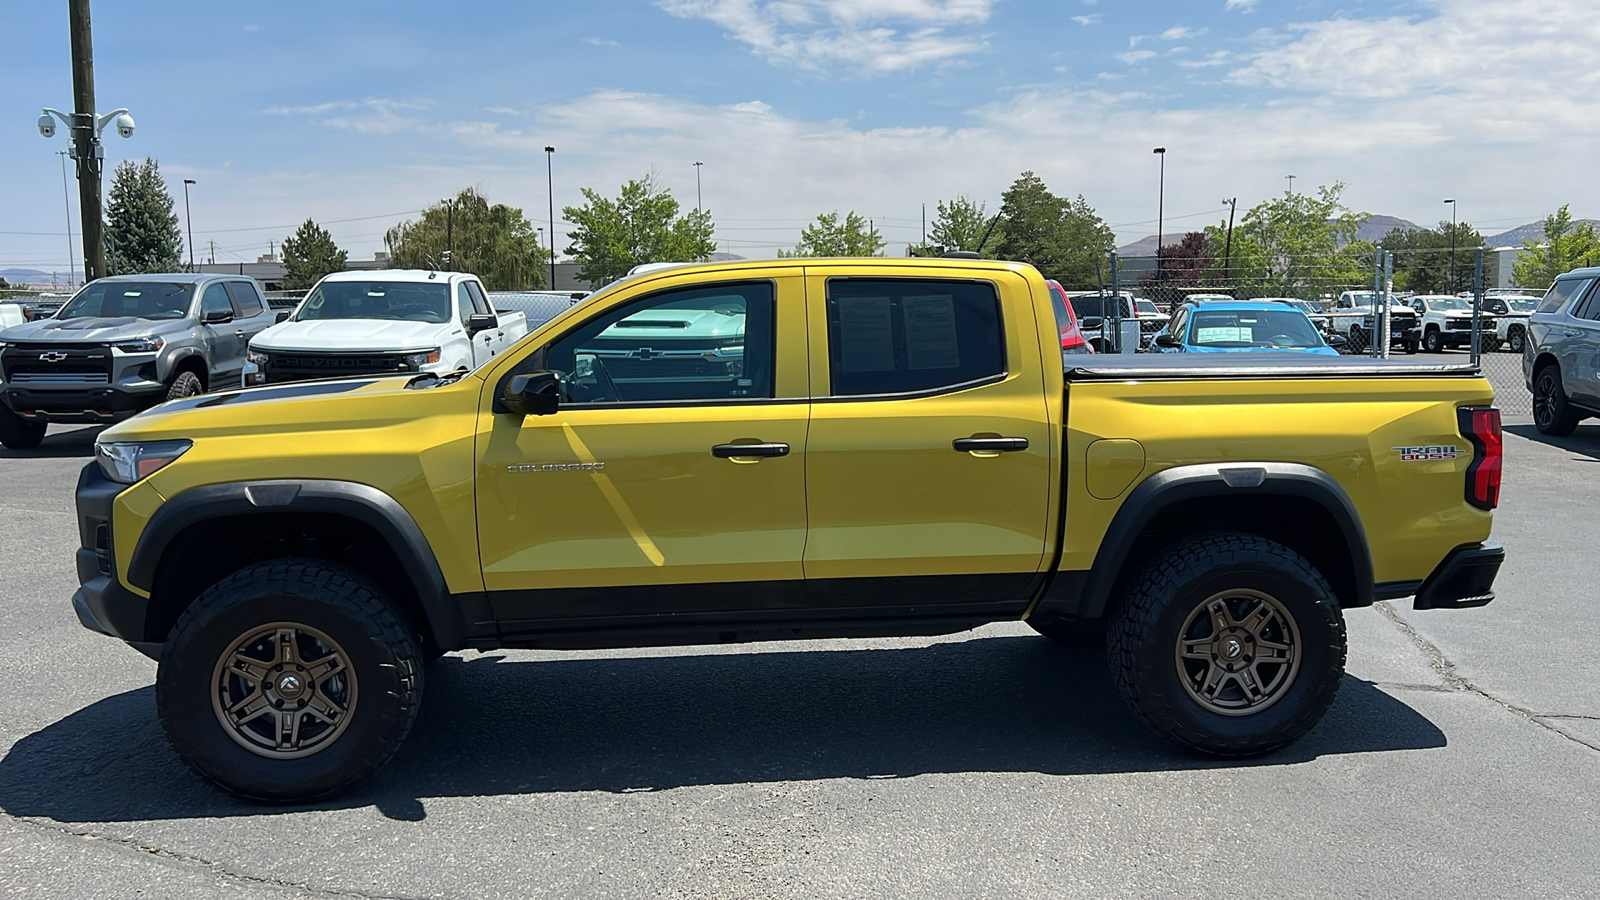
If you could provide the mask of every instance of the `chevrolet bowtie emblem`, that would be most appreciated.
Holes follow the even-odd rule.
[[[44,362],[57,363],[64,361],[68,358],[68,354],[60,351],[51,351],[39,354],[39,359]]]

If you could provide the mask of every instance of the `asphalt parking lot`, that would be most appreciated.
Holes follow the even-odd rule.
[[[256,808],[221,796],[184,771],[166,745],[153,711],[154,664],[115,641],[84,631],[71,613],[74,479],[91,452],[93,429],[56,428],[38,452],[0,454],[0,655],[0,894],[10,897],[1126,897],[1220,895],[1287,897],[1591,897],[1599,895],[1600,669],[1593,638],[1600,620],[1590,556],[1600,544],[1600,424],[1556,441],[1511,418],[1497,536],[1509,549],[1496,603],[1480,610],[1415,612],[1400,603],[1349,612],[1349,671],[1332,711],[1310,736],[1284,753],[1237,764],[1185,757],[1145,731],[1119,703],[1097,652],[1059,648],[1020,625],[997,625],[953,637],[612,652],[452,654],[430,672],[424,717],[394,762],[350,797],[312,808]]]

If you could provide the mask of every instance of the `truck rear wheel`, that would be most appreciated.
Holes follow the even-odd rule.
[[[0,403],[0,445],[13,450],[25,450],[37,448],[45,437],[48,425],[43,422],[32,422],[24,420],[11,409]]]
[[[1564,392],[1559,366],[1550,363],[1536,373],[1533,386],[1533,411],[1537,430],[1543,434],[1553,436],[1567,436],[1574,432],[1581,418],[1570,405]]]
[[[180,617],[164,647],[157,675],[157,711],[173,748],[192,770],[227,792],[255,801],[281,803],[319,801],[347,790],[376,772],[396,751],[416,720],[422,692],[422,666],[416,643],[378,587],[355,571],[317,560],[293,559],[255,565],[238,572],[205,591]]]
[[[1305,558],[1280,544],[1255,535],[1224,532],[1182,540],[1148,560],[1131,591],[1107,624],[1107,653],[1114,680],[1137,715],[1153,730],[1186,749],[1220,757],[1243,757],[1271,752],[1298,740],[1318,722],[1336,695],[1343,673],[1347,641],[1339,603],[1325,579]]]

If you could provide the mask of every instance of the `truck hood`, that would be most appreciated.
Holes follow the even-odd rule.
[[[745,326],[745,315],[731,314],[710,310],[676,309],[659,309],[636,317],[629,317],[605,329],[597,337],[604,339],[642,339],[659,340],[716,338],[743,335]]]
[[[406,387],[417,375],[322,380],[220,392],[166,402],[103,431],[100,442],[187,439],[200,443],[209,438],[249,437],[275,441],[287,435],[335,431],[354,432],[386,427],[408,427],[443,410],[475,409],[475,400],[484,385],[481,379],[467,376],[450,383],[429,387],[430,381],[420,381],[417,388]]]
[[[124,340],[188,330],[185,320],[160,320],[131,317],[81,317],[63,320],[49,319],[25,323],[0,331],[0,341],[24,341],[78,343],[106,342]]]
[[[453,332],[465,332],[450,323],[433,323],[372,319],[329,319],[285,322],[267,328],[249,342],[252,348],[267,351],[341,351],[358,352],[424,350],[438,347],[443,339]]]

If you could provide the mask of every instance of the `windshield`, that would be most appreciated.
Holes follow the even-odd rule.
[[[1463,299],[1452,297],[1437,297],[1433,298],[1424,298],[1429,310],[1465,310],[1470,309],[1469,304]]]
[[[1110,295],[1091,294],[1087,295],[1069,297],[1069,301],[1076,316],[1080,320],[1086,317],[1111,317],[1114,311],[1113,305],[1107,302],[1114,298]],[[1124,315],[1128,308],[1125,302],[1122,304]]]
[[[1315,348],[1324,346],[1322,338],[1303,313],[1286,310],[1237,311],[1219,310],[1202,310],[1195,313],[1191,330],[1191,344],[1195,346],[1223,348]]]
[[[152,282],[119,282],[113,279],[102,279],[86,286],[58,312],[55,318],[62,319],[97,317],[129,317],[157,320],[183,319],[187,316],[194,286],[187,284]]]
[[[1523,313],[1530,313],[1534,311],[1539,303],[1538,298],[1530,298],[1515,298],[1508,301],[1510,309],[1516,312]]]
[[[1321,304],[1314,301],[1296,300],[1292,302],[1296,307],[1307,313],[1319,314],[1325,312]]]
[[[1147,299],[1139,298],[1134,301],[1138,310],[1142,314],[1159,315],[1159,310],[1153,301]]]
[[[344,319],[370,319],[412,321],[439,324],[451,321],[450,290],[448,283],[414,283],[383,281],[364,282],[341,281],[324,283],[313,289],[294,316],[297,321]]]

